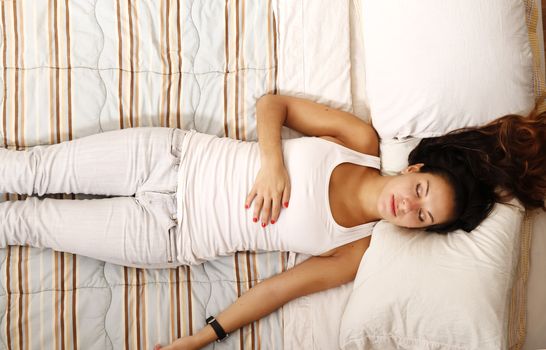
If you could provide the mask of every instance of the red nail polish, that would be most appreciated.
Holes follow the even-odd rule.
[[[255,222],[255,223],[259,220],[256,218],[257,217],[253,218],[253,222]]]
[[[267,224],[265,223],[263,223],[261,224],[263,228],[265,228]]]
[[[288,202],[284,202],[284,207],[287,208],[288,208],[288,204],[290,204]]]
[[[275,220],[271,220],[271,224],[275,224],[276,221]]]
[[[245,209],[248,209],[249,207],[250,206],[245,204]]]

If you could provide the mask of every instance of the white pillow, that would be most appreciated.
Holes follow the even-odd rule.
[[[481,349],[503,349],[507,347],[506,330],[509,309],[508,301],[517,261],[520,226],[523,215],[520,207],[498,204],[491,215],[475,230],[469,234],[458,232],[442,235],[403,229],[382,221],[375,226],[371,243],[361,262],[352,293],[342,318],[340,334],[340,348],[345,349]]]
[[[461,127],[480,125],[507,114],[513,113],[526,115],[534,108],[535,100],[533,89],[533,61],[526,23],[524,1],[517,0],[362,0],[361,14],[366,66],[366,86],[373,123],[381,138],[422,137],[436,136]]]

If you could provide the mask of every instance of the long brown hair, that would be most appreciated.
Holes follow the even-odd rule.
[[[503,202],[514,196],[528,209],[539,208],[546,210],[546,113],[528,116],[507,115],[484,126],[460,129],[443,136],[425,139],[410,153],[409,164],[425,163],[421,171],[436,173],[447,179],[454,189],[456,220],[447,224],[431,227],[432,231],[445,232],[460,228],[469,231],[476,227],[490,212],[495,202]]]

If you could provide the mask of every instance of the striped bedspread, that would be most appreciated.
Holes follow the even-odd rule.
[[[190,0],[18,0],[0,2],[0,142],[2,147],[21,149],[40,144],[52,144],[114,129],[145,126],[165,126],[196,129],[203,132],[245,140],[256,138],[254,111],[256,99],[266,93],[280,92],[312,97],[346,109],[351,106],[350,93],[349,34],[347,26],[322,28],[329,33],[328,46],[335,41],[339,48],[333,53],[318,40],[321,17],[329,16],[331,23],[348,19],[347,2],[310,1]],[[79,256],[29,247],[0,248],[0,349],[149,349],[157,342],[165,343],[198,330],[204,323],[206,316],[217,313],[258,282],[287,268],[288,253],[242,253],[197,266],[165,270],[144,270],[113,265]],[[214,347],[229,349],[283,349],[285,336],[283,314],[281,310],[234,333],[228,341]],[[25,199],[17,195],[0,193],[1,201]],[[319,76],[314,73],[326,61],[329,69]],[[75,195],[55,195],[65,199],[83,198]]]

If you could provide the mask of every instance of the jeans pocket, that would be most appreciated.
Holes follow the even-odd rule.
[[[167,262],[172,264],[175,260],[177,255],[176,242],[177,225],[175,225],[168,230],[168,237],[167,258]]]

